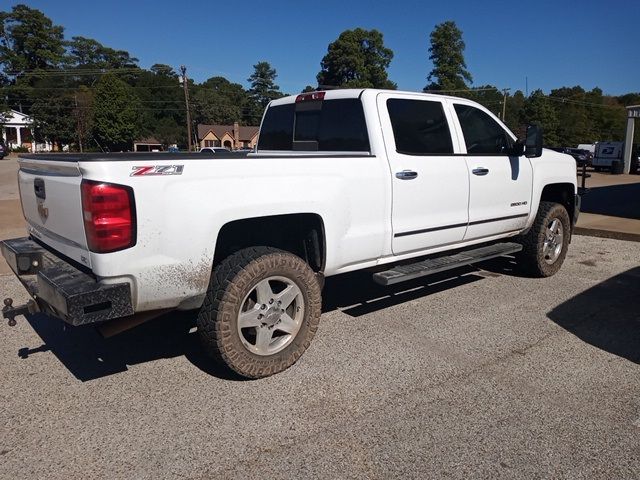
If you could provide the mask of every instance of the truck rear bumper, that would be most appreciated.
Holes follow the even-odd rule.
[[[41,309],[75,326],[89,324],[128,316],[134,314],[131,298],[130,285],[125,283],[102,285],[93,276],[80,270],[70,263],[47,250],[29,238],[18,238],[0,242],[2,254],[15,274]]]

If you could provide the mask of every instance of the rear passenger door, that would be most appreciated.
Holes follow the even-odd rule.
[[[450,128],[452,116],[445,99],[421,95],[380,93],[377,99],[385,146],[391,170],[393,203],[392,207],[393,253],[397,255],[463,241],[468,219],[469,176],[464,156],[457,156],[458,142]]]
[[[466,154],[465,158],[469,176],[470,193],[469,200],[469,224],[464,239],[471,240],[519,230],[524,228],[529,214],[532,189],[532,167],[529,159],[523,156],[510,155],[514,140],[510,133],[490,114],[474,105],[459,101],[453,101],[457,124]]]

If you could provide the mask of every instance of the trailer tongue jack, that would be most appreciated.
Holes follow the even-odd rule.
[[[4,318],[8,319],[8,326],[15,326],[17,322],[16,323],[15,317],[19,315],[24,315],[36,313],[38,310],[37,304],[33,300],[29,300],[26,304],[16,307],[13,307],[13,298],[4,298],[4,306],[2,312]]]

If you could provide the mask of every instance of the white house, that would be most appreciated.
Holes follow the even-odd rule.
[[[6,146],[12,148],[23,146],[31,152],[52,151],[52,145],[49,141],[42,143],[35,143],[33,136],[33,122],[29,116],[15,110],[10,110],[8,113],[0,117],[2,132],[2,137]]]

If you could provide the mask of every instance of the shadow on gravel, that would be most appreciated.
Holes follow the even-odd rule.
[[[155,319],[114,337],[105,340],[92,326],[69,328],[62,321],[40,314],[29,316],[27,320],[43,341],[43,345],[33,348],[21,348],[17,354],[24,359],[40,352],[52,352],[77,379],[87,381],[126,371],[128,366],[166,358],[184,356],[193,364],[207,374],[226,380],[245,380],[208,358],[201,349],[196,332],[189,333],[195,325],[195,314],[191,312],[174,312]]]
[[[372,272],[359,271],[328,278],[323,291],[323,313],[338,309],[350,316],[357,317],[440,292],[448,289],[453,288],[480,280],[484,277],[478,273],[478,269],[471,267],[465,267],[458,269],[386,287],[376,284],[372,279]]]
[[[636,267],[611,278],[593,287],[561,304],[547,314],[550,319],[585,342],[613,354],[627,359],[640,365],[640,304],[638,300],[640,296],[640,267]]]
[[[184,356],[193,364],[207,374],[226,380],[240,381],[244,379],[207,357],[202,350],[195,330],[195,312],[172,312],[108,339],[104,339],[93,327],[65,327],[64,322],[39,314],[26,318],[44,343],[39,346],[21,348],[17,354],[24,359],[42,352],[52,352],[78,380],[87,381],[126,371],[129,366],[165,358]],[[488,276],[511,273],[512,268],[509,259],[497,259],[482,264],[482,271],[470,266],[388,287],[379,286],[372,281],[371,272],[361,271],[328,278],[323,293],[323,313],[339,309],[346,314],[356,317],[483,279]]]

